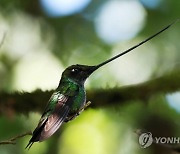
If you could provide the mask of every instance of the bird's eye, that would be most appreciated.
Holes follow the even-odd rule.
[[[70,71],[73,73],[77,73],[78,71],[79,70],[74,68]]]

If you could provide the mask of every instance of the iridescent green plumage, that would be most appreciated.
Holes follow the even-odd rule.
[[[66,77],[62,77],[61,82],[60,80],[60,84],[57,89],[58,92],[61,93],[62,93],[62,90],[64,95],[69,95],[67,96],[72,97],[71,102],[71,107],[69,113],[69,115],[72,115],[77,113],[84,105],[86,100],[86,96],[84,87],[84,83],[80,83],[75,81],[71,79]],[[68,89],[68,93],[65,94],[64,92],[67,91]]]

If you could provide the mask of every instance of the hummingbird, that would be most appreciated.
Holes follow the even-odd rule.
[[[47,139],[55,133],[59,128],[62,124],[63,122],[67,122],[72,120],[76,117],[88,106],[89,106],[90,102],[86,102],[86,93],[85,89],[84,84],[87,78],[94,72],[103,66],[107,64],[125,54],[131,51],[145,43],[158,35],[172,26],[175,22],[173,22],[167,26],[151,36],[141,42],[130,48],[111,58],[97,65],[91,66],[76,64],[77,65],[72,65],[66,68],[62,74],[59,84],[57,88],[52,95],[49,100],[41,117],[37,126],[33,132],[32,137],[29,142],[26,148],[30,149],[34,142],[41,142]]]

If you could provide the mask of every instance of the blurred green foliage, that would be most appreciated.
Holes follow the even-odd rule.
[[[146,12],[145,26],[133,39],[111,44],[106,43],[98,37],[95,27],[95,19],[100,9],[106,1],[97,1],[93,0],[82,12],[64,17],[48,17],[43,11],[39,1],[21,0],[12,1],[8,0],[0,0],[0,38],[6,32],[6,37],[0,49],[0,77],[1,81],[0,88],[0,92],[24,91],[28,90],[31,91],[37,88],[41,88],[43,90],[55,88],[59,81],[60,75],[64,68],[69,65],[77,63],[91,65],[97,64],[117,53],[128,48],[152,34],[179,17],[180,13],[180,0],[161,0],[161,5],[154,9],[144,8]],[[173,152],[161,147],[154,145],[146,149],[141,149],[138,143],[138,137],[133,131],[137,129],[145,129],[151,132],[156,136],[180,136],[179,113],[169,106],[165,95],[160,94],[148,100],[131,101],[119,106],[103,107],[100,109],[89,109],[85,111],[75,120],[65,125],[51,138],[46,142],[34,144],[29,152],[24,149],[30,137],[19,139],[16,145],[0,145],[0,154],[22,153],[55,154],[127,154],[131,153],[136,154],[169,154]],[[180,33],[179,22],[160,36],[146,45],[140,48],[138,53],[134,52],[128,63],[116,63],[116,67],[112,64],[103,68],[94,74],[87,83],[87,87],[92,90],[95,88],[106,88],[124,85],[131,82],[135,78],[139,78],[145,74],[147,70],[150,70],[149,74],[143,79],[135,83],[143,82],[164,74],[166,72],[179,68],[180,64],[180,46],[179,41]],[[7,114],[0,116],[0,140],[5,140],[30,129],[34,129],[40,117],[40,113],[30,113],[28,117],[19,114],[8,109]],[[127,75],[131,78],[125,83],[119,76]],[[137,75],[132,75],[127,71],[132,72]],[[133,58],[139,53],[139,57]],[[133,70],[136,65],[138,69]],[[133,60],[132,65],[128,65]],[[121,65],[124,69],[120,70]],[[42,85],[46,85],[44,89]],[[31,90],[28,85],[31,85]]]

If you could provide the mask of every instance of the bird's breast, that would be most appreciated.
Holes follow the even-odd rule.
[[[74,98],[72,104],[72,106],[70,112],[71,113],[79,112],[80,109],[85,105],[86,99],[86,93],[84,89],[85,88],[80,88],[79,92],[78,93]]]

